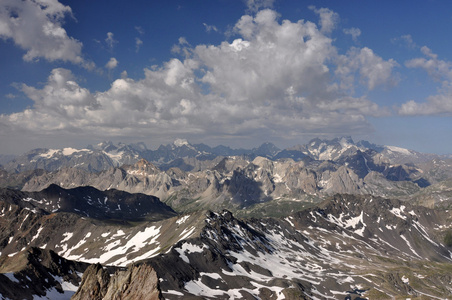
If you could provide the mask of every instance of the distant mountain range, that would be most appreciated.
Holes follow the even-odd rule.
[[[114,144],[107,142],[81,149],[36,149],[9,162],[0,171],[0,299],[72,299],[76,300],[151,299],[399,299],[416,298],[445,299],[451,295],[452,231],[452,161],[451,157],[426,154],[391,146],[379,146],[363,141],[355,143],[350,137],[329,140],[313,139],[310,143],[281,150],[269,143],[250,150],[192,145],[183,139],[151,151],[143,144]]]
[[[430,154],[426,154],[402,148],[391,146],[380,146],[364,141],[356,143],[349,137],[343,137],[330,140],[315,139],[304,145],[299,145],[282,150],[270,143],[264,143],[259,147],[251,149],[233,149],[229,147],[220,145],[213,148],[204,144],[192,144],[180,139],[171,144],[159,146],[156,150],[147,149],[145,143],[131,144],[104,142],[81,149],[68,148],[58,149],[34,149],[13,159],[9,156],[4,158],[4,170],[17,173],[29,170],[40,169],[54,171],[66,167],[83,169],[92,172],[96,172],[106,170],[112,167],[117,167],[126,164],[132,164],[143,158],[164,170],[182,164],[181,159],[194,158],[201,161],[214,159],[219,156],[245,156],[249,161],[259,156],[274,160],[290,158],[296,161],[305,159],[322,160],[331,160],[336,161],[349,152],[359,150],[363,152],[370,151],[381,154],[392,163],[416,163],[425,162],[437,158],[443,159],[452,157]]]
[[[183,140],[177,140],[172,145],[160,146],[156,151],[148,150],[143,143],[131,145],[103,143],[83,149],[35,150],[8,163],[0,174],[0,187],[7,187],[30,191],[39,191],[53,184],[66,188],[73,188],[81,186],[92,186],[101,190],[117,189],[132,193],[140,193],[155,196],[179,212],[195,211],[201,209],[228,209],[237,214],[268,215],[279,215],[304,208],[336,193],[362,194],[404,199],[415,199],[419,203],[449,207],[452,201],[445,197],[451,184],[446,181],[452,177],[452,159],[442,156],[421,153],[392,146],[379,146],[363,141],[356,143],[348,137],[329,140],[314,139],[310,143],[281,150],[268,143],[251,150],[235,150],[222,146],[211,148],[204,144],[192,145]],[[424,191],[427,187],[436,191],[427,201]]]

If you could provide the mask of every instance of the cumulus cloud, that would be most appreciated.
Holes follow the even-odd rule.
[[[325,33],[331,33],[333,29],[335,29],[336,26],[339,21],[339,15],[333,11],[327,8],[322,8],[318,9],[314,6],[309,6],[309,9],[313,10],[315,13],[319,15],[320,19],[320,30]]]
[[[89,69],[94,68],[94,64],[83,59],[82,54],[82,43],[74,38],[68,36],[66,30],[62,27],[62,23],[66,15],[72,16],[71,8],[60,3],[56,0],[27,0],[23,1],[11,0],[2,0],[0,4],[0,38],[5,40],[12,39],[15,44],[26,51],[23,57],[24,61],[34,61],[43,58],[49,61],[55,61],[59,60],[81,65]]]
[[[416,58],[408,61],[404,64],[409,68],[420,68],[425,70],[434,80],[439,81],[445,79],[451,82],[452,78],[452,63],[450,62],[438,59],[438,55],[434,53],[428,47],[424,46],[421,48],[421,52],[428,58],[421,57],[423,58]]]
[[[112,32],[108,32],[107,35],[107,39],[106,37],[105,41],[110,49],[114,49],[113,48],[118,41],[114,39],[114,34]]]
[[[72,130],[80,130],[86,122],[85,118],[87,110],[92,110],[98,107],[95,97],[86,89],[81,87],[76,83],[75,78],[69,70],[57,68],[52,71],[45,86],[41,89],[37,89],[26,85],[22,85],[22,90],[34,103],[33,108],[27,109],[23,112],[0,116],[0,123],[22,129],[26,129],[35,132],[47,131],[52,132],[63,129]]]
[[[261,140],[296,139],[307,136],[318,135],[359,134],[372,130],[365,117],[383,115],[386,111],[364,96],[352,97],[347,89],[337,82],[336,77],[349,77],[356,73],[368,88],[372,89],[389,81],[395,61],[385,61],[367,48],[353,48],[345,55],[339,55],[329,34],[332,27],[326,23],[319,26],[312,22],[301,20],[297,22],[279,20],[280,16],[273,10],[268,9],[240,18],[233,29],[237,36],[232,42],[225,41],[217,45],[202,45],[192,46],[182,37],[178,46],[185,59],[172,59],[160,66],[144,69],[144,79],[136,80],[127,77],[126,73],[112,83],[107,91],[93,93],[80,86],[71,72],[64,69],[54,69],[45,86],[40,89],[24,85],[22,91],[35,102],[33,107],[20,113],[0,116],[0,124],[33,131],[60,132],[96,132],[105,136],[157,136],[214,139],[246,139],[251,138]],[[319,10],[320,18],[327,18],[328,12]],[[356,63],[351,57],[358,58]]]
[[[352,37],[353,41],[357,42],[357,38],[361,35],[361,30],[358,28],[347,28],[343,29],[343,31],[344,33],[350,35]]]
[[[419,103],[412,100],[405,102],[407,103],[402,104],[398,112],[401,115],[437,115],[452,116],[452,90],[449,88],[445,93],[432,96],[428,97],[426,102]]]
[[[107,69],[111,70],[117,67],[118,63],[119,63],[116,58],[113,57],[111,58],[110,59],[105,66]]]
[[[359,77],[360,82],[366,85],[370,91],[380,85],[387,86],[393,86],[398,83],[398,79],[392,70],[399,65],[394,59],[385,60],[373,52],[372,49],[365,47],[360,49],[360,48],[353,47],[344,55],[340,56],[339,60],[338,67],[335,73],[341,78],[341,85],[343,88],[353,90],[355,77]]]
[[[245,0],[245,3],[247,7],[247,10],[252,13],[258,12],[259,10],[267,8],[272,8],[275,0]]]
[[[411,100],[401,105],[398,112],[402,115],[452,115],[452,62],[439,59],[437,54],[433,53],[432,50],[425,46],[422,46],[421,51],[425,57],[421,57],[410,60],[404,64],[409,68],[419,68],[425,70],[430,77],[435,81],[440,82],[441,86],[438,90],[438,94],[428,97],[426,102],[420,103]]]

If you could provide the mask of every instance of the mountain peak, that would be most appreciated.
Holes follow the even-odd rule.
[[[135,163],[132,167],[135,171],[139,171],[138,170],[146,173],[147,174],[155,174],[159,172],[160,171],[156,166],[145,159],[140,159],[139,161]]]

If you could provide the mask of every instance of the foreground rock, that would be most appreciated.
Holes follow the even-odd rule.
[[[370,196],[336,195],[316,207],[280,218],[237,219],[229,211],[192,213],[154,222],[145,222],[132,226],[84,218],[70,213],[49,213],[33,208],[32,201],[0,202],[0,248],[2,259],[16,257],[16,252],[29,245],[54,251],[63,258],[95,264],[85,271],[77,297],[98,297],[142,297],[139,286],[149,288],[147,295],[158,298],[159,288],[164,299],[357,299],[361,298],[380,299],[425,297],[431,299],[444,299],[450,296],[452,289],[452,248],[445,238],[451,234],[452,217],[450,212],[409,205],[409,203]],[[116,268],[106,269],[97,263]]]
[[[420,207],[412,207],[399,201],[378,198],[337,195],[317,208],[298,213],[283,219],[256,219],[245,221],[236,219],[228,212],[207,214],[205,226],[199,236],[176,244],[170,252],[151,259],[147,263],[153,266],[161,280],[160,285],[165,299],[177,299],[195,296],[207,299],[352,299],[369,298],[390,299],[397,296],[407,297],[447,298],[452,290],[451,275],[452,249],[445,246],[443,240],[445,230],[451,226],[451,215]]]
[[[0,294],[3,299],[33,299],[36,297],[46,297],[43,299],[69,299],[79,287],[82,275],[89,264],[67,260],[59,256],[53,250],[45,250],[37,248],[29,248],[21,252],[11,256],[0,256]]]
[[[84,274],[81,285],[77,292],[71,299],[74,300],[111,300],[115,299],[140,300],[156,300],[163,299],[159,287],[159,281],[155,271],[149,265],[132,265],[126,270],[119,270],[112,274],[106,271],[101,265],[97,264],[89,267]]]

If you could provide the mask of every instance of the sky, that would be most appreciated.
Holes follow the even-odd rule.
[[[34,148],[81,147],[106,140],[129,143],[144,142],[152,149],[180,138],[196,143],[251,148],[269,141],[282,148],[306,143],[314,137],[327,138],[350,136],[357,141],[362,139],[382,145],[392,145],[430,153],[452,153],[452,21],[452,2],[439,0],[310,0],[169,0],[165,1],[143,0],[0,0],[0,154],[21,154]]]

